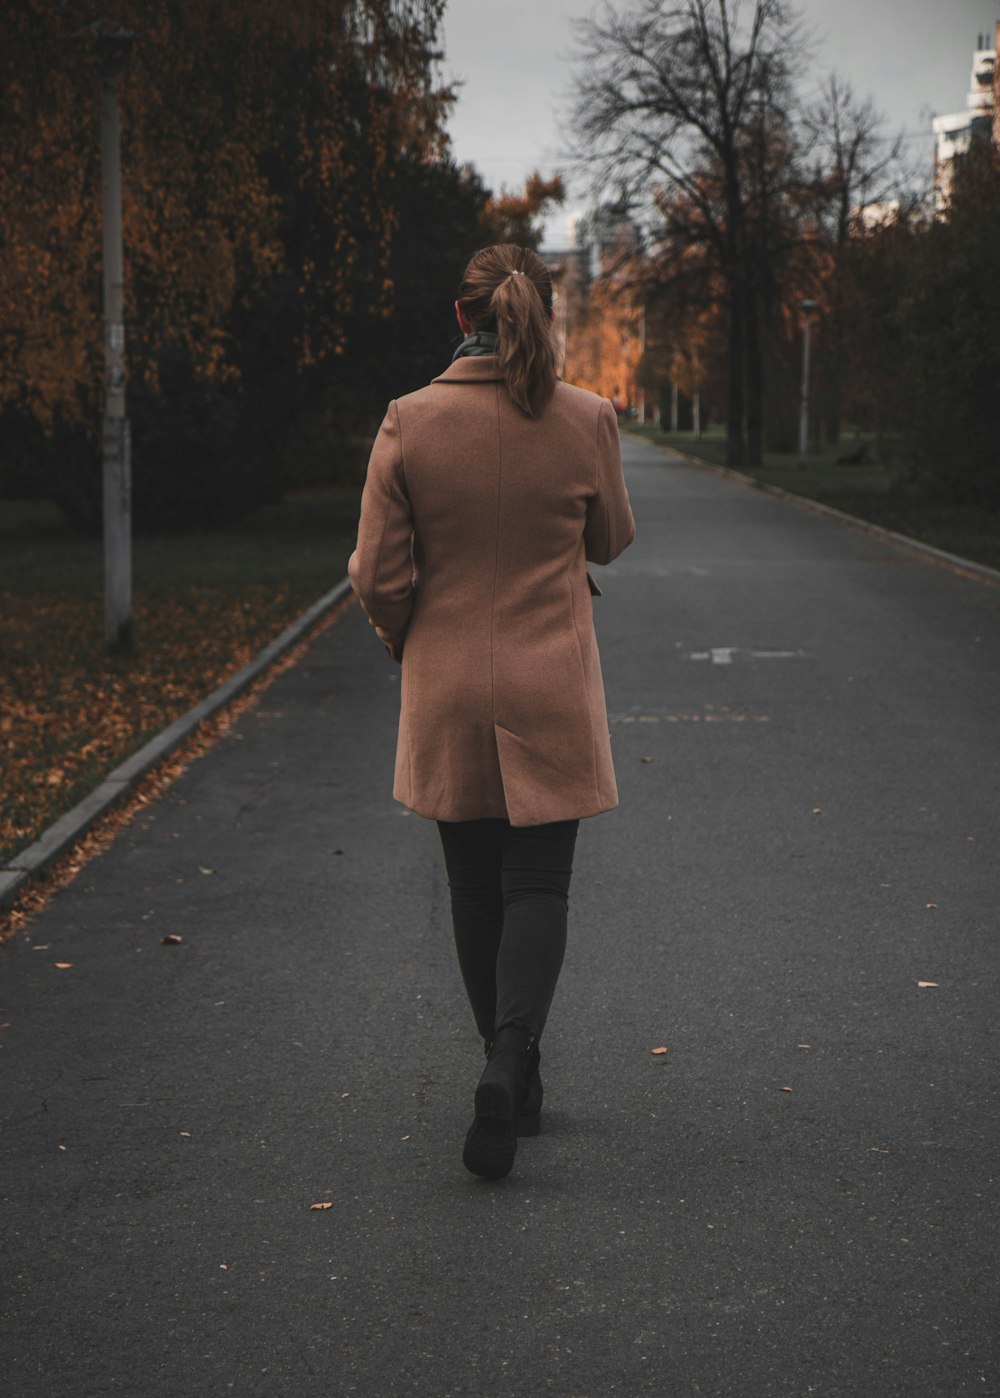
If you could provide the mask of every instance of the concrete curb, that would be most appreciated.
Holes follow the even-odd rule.
[[[835,519],[881,540],[903,546],[961,571],[1000,584],[1000,571],[875,524],[815,500],[761,480],[749,474],[704,460],[665,443],[650,442],[648,438],[633,434],[636,440],[646,441],[649,445],[674,454],[693,466],[722,476],[729,477],[764,493],[775,495],[809,511]]]
[[[9,909],[43,871],[65,855],[95,822],[121,801],[146,775],[191,736],[202,722],[218,713],[263,674],[267,668],[300,641],[313,625],[350,593],[350,581],[345,577],[297,618],[247,664],[112,771],[97,788],[43,832],[39,839],[12,858],[0,872],[0,912]]]

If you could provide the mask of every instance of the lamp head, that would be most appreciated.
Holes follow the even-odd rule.
[[[96,38],[102,66],[102,76],[107,79],[117,76],[129,61],[136,38],[135,34],[123,26],[102,17],[78,30],[72,38]]]

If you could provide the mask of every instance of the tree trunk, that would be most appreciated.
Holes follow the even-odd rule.
[[[726,465],[737,469],[744,464],[744,361],[745,341],[742,290],[738,285],[732,285],[730,297],[728,386]]]
[[[751,466],[763,465],[764,401],[764,366],[756,294],[751,286],[745,291],[746,303],[745,345],[746,381],[747,464]]]

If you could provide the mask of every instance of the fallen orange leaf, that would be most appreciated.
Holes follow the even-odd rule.
[[[655,1047],[650,1050],[653,1055],[662,1055],[668,1052],[668,1046],[658,1046],[660,1047]]]
[[[939,983],[925,980],[918,980],[916,984],[918,988],[933,988],[938,987]]]
[[[330,1210],[333,1206],[331,1201],[326,1201],[324,1202],[317,1202],[310,1205],[309,1207],[311,1211],[320,1210]]]
[[[183,943],[183,937],[178,934],[172,933],[170,934],[165,934],[161,939],[161,944],[168,945],[175,945]]]
[[[73,967],[73,963],[63,962],[53,963],[56,969],[68,969]]]
[[[793,1087],[785,1085],[787,1086],[781,1086],[778,1090],[782,1092],[788,1093],[792,1093],[794,1091]]]

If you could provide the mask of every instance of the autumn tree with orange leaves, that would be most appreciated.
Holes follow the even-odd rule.
[[[556,175],[547,180],[536,170],[527,177],[522,191],[512,191],[504,188],[490,197],[483,211],[482,219],[483,245],[511,243],[535,249],[540,245],[543,234],[543,218],[552,206],[561,204],[565,197],[565,188],[560,176]]]
[[[443,0],[330,0],[303,8],[265,0],[220,0],[211,6],[167,7],[148,0],[108,0],[103,16],[136,34],[133,56],[121,79],[127,347],[137,518],[141,526],[227,517],[275,493],[279,448],[296,414],[331,401],[358,423],[387,395],[385,376],[400,360],[378,350],[390,318],[407,312],[407,245],[420,244],[424,277],[451,286],[476,238],[487,191],[448,162],[443,121],[453,94],[433,79]],[[94,12],[79,0],[23,0],[0,16],[0,236],[0,345],[5,369],[0,384],[0,466],[60,500],[79,521],[94,523],[98,515],[102,352],[98,124],[98,53],[85,32]]]

